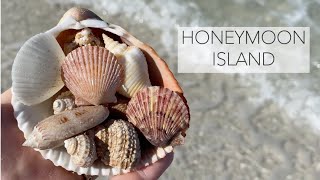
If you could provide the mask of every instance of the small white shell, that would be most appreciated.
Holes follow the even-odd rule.
[[[63,60],[65,56],[61,48],[55,38],[50,34],[46,33],[42,33],[32,37],[22,46],[17,55],[14,61],[12,71],[12,88],[13,92],[18,99],[24,104],[29,105],[37,104],[42,102],[50,98],[62,88],[64,84],[61,78],[61,72],[60,68]]]
[[[61,93],[53,103],[53,106],[54,114],[58,114],[66,110],[70,110],[76,107],[75,102],[75,101],[74,97],[70,91],[66,91],[66,92]]]
[[[74,164],[80,167],[87,167],[93,164],[93,162],[97,159],[96,146],[93,137],[89,135],[85,134],[82,134],[71,138],[64,141],[64,145],[69,155],[70,154],[71,155],[71,159]]]

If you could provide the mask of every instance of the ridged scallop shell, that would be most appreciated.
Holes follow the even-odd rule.
[[[47,149],[62,145],[64,140],[76,135],[96,126],[102,122],[108,117],[109,113],[108,109],[103,106],[82,106],[69,111],[65,111],[59,114],[51,116],[39,122],[34,128],[31,134],[27,138],[23,145],[28,146],[39,149]]]
[[[56,99],[53,103],[53,106],[54,114],[58,114],[66,110],[70,110],[76,108],[75,101],[74,97],[70,91],[65,91],[67,92],[62,92]]]
[[[111,120],[108,124],[108,138],[108,148],[110,155],[109,165],[113,167],[117,167],[123,169],[130,169],[134,167],[136,163],[140,160],[141,155],[139,139],[138,140],[138,135],[134,128],[129,122],[122,120]]]
[[[115,93],[121,84],[123,79],[123,69],[113,54],[106,49],[102,47],[92,46],[84,46],[76,49],[69,53],[66,58],[62,66],[65,84],[74,95],[74,96],[79,97],[92,104],[97,105],[105,103],[117,102],[116,101]]]
[[[42,33],[34,36],[27,40],[21,48],[18,53],[14,61],[12,69],[12,90],[14,94],[23,104],[28,105],[32,105],[40,103],[50,98],[62,88],[64,84],[61,78],[61,72],[60,68],[65,56],[63,52],[56,39],[50,34],[46,33]]]
[[[134,46],[130,46],[128,47],[124,44],[118,42],[103,34],[104,43],[106,48],[117,56],[119,61],[120,61],[124,68],[124,81],[118,91],[120,94],[130,98],[135,94],[141,89],[151,86],[151,83],[149,77],[148,70],[148,66],[145,57],[143,53],[138,47]]]
[[[71,155],[71,159],[74,164],[80,167],[87,167],[93,164],[96,159],[97,159],[96,146],[93,137],[89,135],[85,134],[82,134],[71,138],[64,141],[64,145],[69,155],[70,154]]]
[[[126,111],[128,118],[129,122],[136,126],[144,135],[150,143],[158,147],[168,145],[172,139],[180,134],[185,136],[185,132],[189,125],[190,118],[188,108],[182,98],[176,93],[166,88],[155,86],[144,89],[140,91],[131,99],[129,103]],[[174,145],[177,145],[176,141]]]

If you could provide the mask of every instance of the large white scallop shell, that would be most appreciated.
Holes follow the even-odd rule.
[[[55,37],[48,33],[41,33],[32,37],[28,40],[24,44],[19,51],[14,61],[12,69],[12,89],[16,97],[23,103],[27,105],[31,105],[40,103],[50,98],[62,88],[64,84],[61,78],[61,72],[60,68],[63,60],[65,56]]]

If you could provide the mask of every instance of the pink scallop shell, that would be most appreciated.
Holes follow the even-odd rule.
[[[184,133],[189,126],[190,117],[187,105],[179,95],[173,91],[163,87],[156,86],[152,86],[141,90],[132,98],[128,104],[126,112],[129,121],[137,127],[144,135],[150,143],[157,147],[164,146],[168,145],[173,138],[180,134],[184,135]],[[175,141],[175,145],[179,145],[177,141]]]
[[[116,101],[115,93],[121,84],[123,79],[123,68],[117,60],[115,56],[105,48],[96,46],[83,46],[74,50],[68,54],[62,66],[63,75],[65,84],[74,95],[92,104],[97,105],[107,103],[117,102]]]

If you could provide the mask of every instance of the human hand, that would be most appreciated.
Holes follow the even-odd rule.
[[[17,122],[13,115],[13,108],[11,104],[11,97],[12,99],[11,88],[1,95],[1,151],[2,155],[1,162],[1,179],[13,180],[18,179],[31,179],[38,180],[46,179],[73,180],[84,179],[86,178],[66,170],[61,167],[57,167],[50,161],[43,158],[39,152],[37,152],[31,148],[22,146],[22,144],[25,140],[22,132],[18,129]],[[143,168],[135,172],[127,173],[128,174],[114,176],[109,179],[113,180],[123,180],[128,179],[132,180],[153,179],[158,179],[173,161],[173,153],[169,153],[166,157],[151,165]]]

